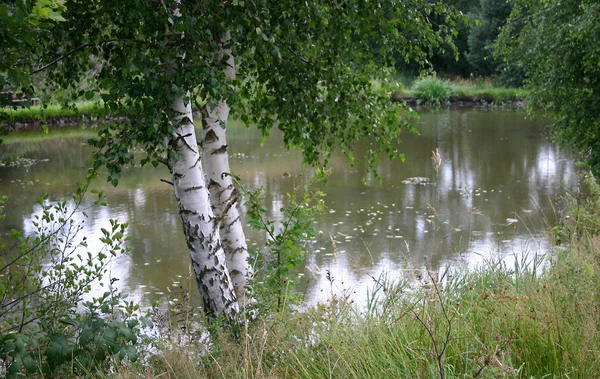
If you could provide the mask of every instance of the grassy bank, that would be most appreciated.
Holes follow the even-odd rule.
[[[495,86],[491,80],[481,79],[465,79],[457,78],[450,80],[442,79],[435,77],[426,77],[412,82],[410,87],[406,87],[401,83],[389,86],[389,88],[384,89],[389,92],[390,96],[393,101],[403,101],[425,106],[434,106],[458,104],[475,106],[480,105],[507,105],[522,102],[528,96],[528,91],[522,88],[515,88],[499,87]],[[380,81],[373,81],[372,84],[374,90],[384,90]]]
[[[113,377],[120,378],[148,377],[177,378],[416,378],[493,377],[572,377],[591,378],[600,376],[600,238],[599,232],[600,188],[592,182],[592,200],[572,204],[572,213],[552,233],[562,244],[551,257],[522,257],[509,266],[501,261],[494,261],[473,271],[412,272],[411,286],[379,277],[374,283],[367,309],[359,310],[344,296],[334,297],[331,302],[306,311],[275,314],[247,326],[239,340],[232,340],[225,332],[216,337],[208,349],[206,342],[175,344],[157,341],[158,352],[143,364],[119,370]]]
[[[19,123],[30,123],[32,124],[44,122],[52,122],[58,120],[74,119],[81,117],[86,117],[96,119],[106,117],[109,113],[107,109],[93,102],[80,102],[71,107],[65,108],[60,105],[52,104],[44,106],[42,105],[37,105],[29,107],[11,108],[5,108],[0,110],[0,114],[4,119],[0,118],[0,123],[6,123],[10,124]]]
[[[406,88],[400,83],[387,89],[393,101],[407,101],[426,106],[436,106],[448,103],[465,103],[475,105],[482,104],[503,105],[521,101],[527,97],[527,91],[520,88],[495,87],[491,81],[482,79],[463,79],[443,80],[432,76],[412,82],[411,88]],[[30,107],[10,108],[0,109],[0,123],[12,124],[16,123],[27,124],[51,123],[60,120],[75,119],[79,117],[85,117],[95,119],[103,118],[109,115],[108,110],[96,103],[83,101],[69,108],[65,108],[60,105],[53,104],[44,106],[38,105]],[[373,89],[378,90],[385,90],[380,81],[372,81]]]

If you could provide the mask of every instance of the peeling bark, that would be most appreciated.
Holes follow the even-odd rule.
[[[172,109],[176,112],[177,130],[169,139],[170,151],[168,162],[180,215],[182,219],[184,232],[199,290],[202,297],[205,311],[210,317],[224,316],[231,322],[235,323],[240,312],[220,238],[217,219],[214,215],[210,203],[210,196],[205,180],[194,128],[191,104],[184,104],[183,98],[179,98],[172,104]]]

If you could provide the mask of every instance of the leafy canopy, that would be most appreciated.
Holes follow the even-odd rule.
[[[392,1],[308,1],[299,3],[290,1],[206,1],[198,2],[125,0],[121,1],[84,1],[66,1],[65,21],[52,30],[52,37],[44,41],[44,62],[52,62],[47,79],[61,86],[75,88],[74,95],[91,99],[100,97],[111,110],[127,113],[129,124],[107,126],[94,143],[98,150],[97,164],[108,166],[111,181],[117,184],[122,166],[134,163],[131,147],[141,145],[149,154],[141,163],[151,162],[156,165],[166,150],[165,137],[173,133],[170,106],[174,98],[190,93],[189,101],[210,105],[225,98],[231,106],[233,114],[266,133],[275,126],[282,130],[286,146],[300,146],[306,161],[312,164],[324,163],[333,149],[340,146],[352,160],[351,149],[359,137],[367,138],[369,145],[364,157],[369,168],[373,168],[378,152],[398,157],[396,147],[401,127],[412,114],[411,110],[390,103],[384,92],[375,94],[371,89],[370,79],[390,77],[396,52],[409,61],[418,61],[423,67],[434,49],[445,44],[452,46],[453,24],[458,15],[445,6],[422,0]],[[230,48],[237,62],[237,79],[231,83],[222,72],[225,58],[219,54],[222,48]],[[89,80],[86,89],[80,89],[80,78],[88,72]],[[429,21],[434,15],[446,22],[442,25],[434,25]],[[228,30],[232,38],[223,40]]]
[[[555,139],[584,153],[586,162],[594,172],[600,173],[600,43],[600,5],[597,1],[583,0],[564,1],[556,0],[515,0],[512,13],[497,42],[496,53],[502,56],[509,64],[523,67],[527,74],[527,83],[531,89],[531,110],[541,109],[553,115],[555,121],[552,128]]]
[[[26,94],[33,92],[31,74],[36,63],[36,53],[41,48],[39,40],[48,38],[54,25],[65,20],[61,13],[65,10],[65,0],[10,1],[0,2],[0,123],[2,119],[3,113],[1,107],[12,102],[13,93]]]

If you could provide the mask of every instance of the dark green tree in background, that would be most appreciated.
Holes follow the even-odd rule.
[[[473,70],[473,73],[479,76],[490,76],[495,78],[504,85],[517,86],[521,86],[524,78],[523,70],[513,66],[507,66],[501,59],[493,56],[493,45],[497,38],[503,25],[505,24],[511,12],[513,5],[505,0],[480,0],[480,6],[477,13],[471,16],[477,21],[472,21],[472,25],[468,39],[468,50],[466,57]]]
[[[596,174],[600,173],[600,2],[585,0],[562,1],[558,0],[515,0],[512,12],[498,39],[496,51],[509,65],[525,70],[527,76],[526,83],[531,91],[530,110],[535,111],[542,109],[554,120],[552,127],[554,137],[565,146],[569,146],[584,154],[584,160]]]

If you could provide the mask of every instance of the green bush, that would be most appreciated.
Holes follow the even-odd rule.
[[[107,266],[111,258],[125,251],[125,229],[127,225],[111,219],[110,227],[102,230],[101,247],[92,249],[88,244],[87,238],[79,235],[83,227],[83,221],[77,221],[79,213],[85,216],[85,209],[81,209],[86,187],[81,185],[73,202],[50,203],[47,196],[39,200],[40,213],[33,218],[32,225],[35,231],[28,235],[21,231],[13,230],[0,244],[0,369],[7,378],[30,377],[102,376],[109,371],[114,361],[137,361],[137,348],[141,327],[150,325],[149,320],[137,315],[138,306],[132,302],[127,302],[109,283],[103,295],[88,300],[92,286],[103,285],[102,279],[107,273]],[[7,199],[3,195],[0,199],[0,222],[4,217],[4,205]],[[103,204],[101,192],[97,192],[98,198],[94,205]]]
[[[449,83],[443,80],[433,76],[429,76],[418,80],[413,86],[414,96],[418,104],[423,105],[433,105],[437,106],[449,99],[452,93]]]

